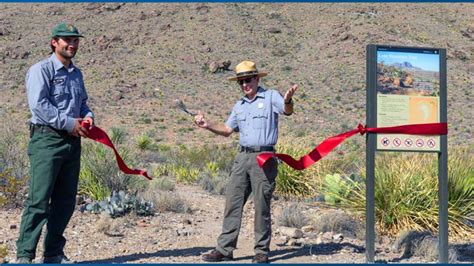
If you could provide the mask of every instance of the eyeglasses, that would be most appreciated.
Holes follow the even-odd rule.
[[[237,80],[237,82],[239,85],[243,85],[244,83],[248,84],[255,78],[253,77],[249,77],[249,78]]]

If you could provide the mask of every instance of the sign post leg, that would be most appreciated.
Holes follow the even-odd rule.
[[[375,251],[375,208],[374,204],[375,192],[375,154],[376,134],[367,134],[366,157],[366,257],[367,263],[374,263]]]
[[[439,196],[439,259],[439,263],[447,264],[449,259],[448,256],[448,188],[447,165],[447,142],[446,140],[447,136],[441,136],[441,153],[439,153],[438,160]]]

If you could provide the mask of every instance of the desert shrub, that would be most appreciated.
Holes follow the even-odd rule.
[[[284,209],[283,210],[281,214],[278,218],[278,223],[281,227],[282,226],[297,228],[301,228],[306,225],[307,225],[309,220],[303,212],[303,211],[302,207],[298,204],[294,203],[295,204],[292,204],[288,207]]]
[[[0,172],[0,207],[20,207],[24,200],[25,187],[28,177],[18,178],[10,174],[10,170]]]
[[[188,213],[191,213],[192,211],[188,203],[180,197],[177,193],[165,191],[153,191],[147,190],[147,192],[143,195],[144,199],[152,202],[156,210],[163,212]]]
[[[413,256],[419,257],[423,257],[427,261],[437,261],[439,254],[439,240],[431,232],[425,231],[421,231],[409,230],[401,232],[394,244],[394,249],[399,252],[403,251],[402,252],[402,258],[409,258]],[[453,263],[457,262],[458,255],[457,251],[453,248],[449,246],[448,253],[448,262]]]
[[[154,191],[158,190],[165,191],[174,191],[175,189],[175,181],[170,178],[166,176],[164,176],[159,178],[155,178],[149,182],[149,189],[153,190]]]
[[[6,126],[6,124],[1,124],[0,127],[0,207],[16,207],[21,205],[25,198],[27,186],[29,166],[27,152],[28,138],[25,132],[22,131],[17,127]]]
[[[0,247],[0,259],[3,259],[1,260],[0,261],[2,261],[8,254],[8,246],[5,244],[1,244]],[[2,263],[3,265],[3,262]]]
[[[341,233],[345,236],[354,238],[363,239],[365,235],[365,229],[364,224],[360,218],[353,215],[340,210],[330,210],[318,216],[313,218],[312,224],[316,232],[334,232]]]
[[[21,128],[9,126],[11,125],[4,124],[0,125],[0,172],[6,171],[8,170],[12,176],[20,179],[26,176],[28,176],[29,164],[27,153],[27,148],[29,140],[26,130],[22,131]]]
[[[219,171],[215,174],[207,172],[202,172],[198,175],[198,179],[197,181],[200,185],[203,190],[209,192],[213,194],[224,195],[226,191],[226,189],[229,179],[229,174],[221,171]]]
[[[376,157],[375,182],[375,209],[378,230],[382,233],[393,235],[403,230],[411,230],[438,232],[438,179],[436,154],[410,153],[382,153]],[[473,219],[474,207],[474,162],[472,158],[472,151],[468,149],[451,149],[448,164],[449,174],[448,184],[449,202],[449,232],[451,236],[464,237],[474,234],[474,229],[471,223]],[[361,213],[365,213],[365,183],[355,181],[346,177],[341,185],[352,191],[348,195],[330,194],[339,201],[341,207],[348,208]],[[362,178],[365,179],[365,171],[361,171]]]
[[[117,165],[113,151],[100,143],[84,142],[81,157],[81,169],[79,183],[79,192],[89,196],[95,200],[102,200],[113,191],[133,191],[143,189],[146,185],[146,180],[140,176],[132,175],[127,175],[120,171]],[[134,164],[127,149],[120,149],[119,152],[125,162],[129,165]]]
[[[125,218],[113,218],[108,215],[101,215],[98,221],[96,222],[95,227],[97,231],[109,236],[123,236],[122,229],[123,225],[126,223]]]
[[[219,170],[223,171],[230,172],[232,166],[233,160],[237,152],[236,146],[222,145],[207,145],[192,147],[185,146],[181,145],[171,151],[171,158],[173,159],[173,163],[177,165],[183,165],[194,168],[201,169],[213,168],[215,170]]]

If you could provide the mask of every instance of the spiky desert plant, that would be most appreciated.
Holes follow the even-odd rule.
[[[147,150],[152,149],[153,143],[153,142],[149,135],[143,134],[139,136],[138,137],[136,141],[136,146],[141,150]]]
[[[176,181],[181,183],[188,184],[192,184],[196,182],[199,173],[199,169],[190,168],[184,165],[176,165],[171,168],[170,174],[176,178]]]
[[[375,174],[375,206],[377,225],[380,232],[393,235],[404,230],[411,230],[438,232],[438,178],[436,154],[408,153],[384,153],[377,156]],[[472,225],[474,206],[474,163],[472,159],[473,150],[465,149],[456,149],[452,148],[450,154],[448,164],[448,182],[449,204],[448,208],[450,235],[456,237],[463,237],[474,234],[474,229]],[[361,182],[355,182],[348,177],[343,185],[351,189],[351,193],[347,195],[332,195],[340,201],[340,206],[364,213],[365,209],[365,185]],[[361,175],[365,180],[365,171],[361,171]]]
[[[285,164],[280,164],[276,184],[276,194],[290,198],[292,197],[301,198],[313,197],[320,188],[326,175],[337,173],[350,173],[358,169],[359,158],[355,151],[337,154],[330,154],[308,168],[302,171],[295,170]],[[277,145],[277,152],[291,155],[293,158],[298,159],[310,152],[316,145],[307,141],[296,141],[282,138]]]
[[[81,170],[79,180],[79,192],[83,194],[87,195],[96,200],[102,200],[113,191],[123,191],[142,189],[145,185],[147,181],[142,178],[122,173],[119,169],[112,150],[98,143],[86,142],[83,145],[81,159]],[[127,148],[119,148],[119,152],[122,157],[128,164],[133,165],[134,163],[131,159],[132,157]]]
[[[315,180],[316,177],[312,176],[308,171],[298,171],[284,164],[280,164],[278,168],[278,175],[276,181],[276,185],[275,194],[290,198],[302,198],[309,197],[314,194],[317,182]],[[303,148],[302,145],[296,145],[288,141],[281,140],[277,146],[278,153],[282,153],[290,155],[296,159],[299,158],[307,152],[307,149]]]

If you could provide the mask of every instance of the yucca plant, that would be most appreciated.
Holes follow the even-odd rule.
[[[79,193],[84,195],[88,195],[91,199],[96,200],[100,200],[104,199],[111,194],[111,190],[101,182],[99,177],[92,172],[89,168],[83,168],[80,174],[80,178]]]
[[[126,131],[122,128],[114,127],[111,128],[110,138],[112,142],[116,145],[118,144],[122,144],[125,139],[125,138],[127,135]]]
[[[276,193],[285,197],[292,198],[306,198],[315,196],[316,192],[318,192],[325,176],[329,174],[353,172],[357,167],[359,160],[355,152],[351,152],[346,154],[331,154],[316,163],[310,167],[302,171],[295,170],[285,164],[279,164],[278,176],[276,182]],[[290,140],[280,140],[277,146],[277,152],[291,155],[293,158],[298,159],[311,151],[313,144],[302,142],[295,144],[295,142]]]
[[[138,137],[136,141],[137,141],[136,146],[141,150],[148,150],[152,148],[153,141],[152,140],[148,135],[144,134]]]
[[[428,230],[434,232],[438,231],[438,178],[436,154],[408,153],[382,153],[377,156],[375,174],[375,204],[377,224],[379,232],[391,235],[395,235],[401,231],[411,229],[421,231]],[[449,222],[450,236],[463,237],[474,234],[474,229],[472,225],[474,206],[474,163],[472,159],[472,152],[467,149],[451,149],[448,164]],[[347,195],[335,194],[328,190],[324,192],[330,194],[340,202],[340,206],[364,213],[365,209],[365,183],[357,182],[347,178],[342,185],[352,192]],[[365,169],[360,174],[365,180]]]
[[[197,181],[198,173],[199,175],[199,171],[198,169],[190,168],[184,165],[176,165],[171,168],[171,175],[173,175],[176,179],[176,181],[181,183],[188,184],[193,184]]]
[[[144,187],[147,181],[134,175],[127,175],[121,172],[118,167],[112,150],[98,143],[86,142],[83,145],[81,160],[81,170],[79,180],[79,193],[81,193],[89,196],[95,200],[101,200],[110,194],[111,191],[118,191],[122,190],[126,191],[133,190],[138,190]],[[119,152],[125,162],[132,165],[135,163],[130,158],[132,157],[127,149],[122,148]]]

